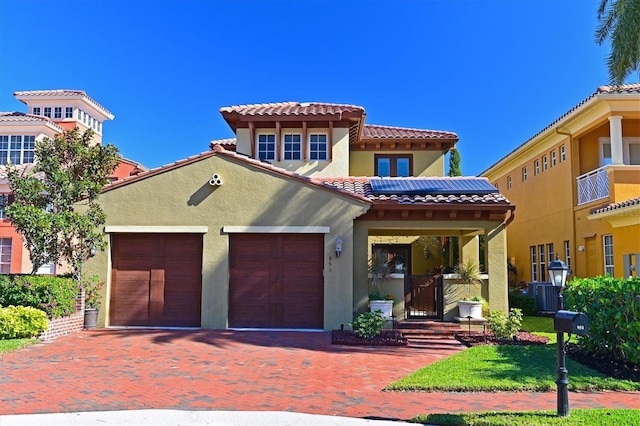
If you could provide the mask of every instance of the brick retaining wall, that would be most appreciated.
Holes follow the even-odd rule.
[[[37,337],[41,340],[52,340],[58,337],[81,331],[84,326],[84,315],[85,305],[84,290],[76,297],[76,313],[60,318],[50,319],[48,329]]]

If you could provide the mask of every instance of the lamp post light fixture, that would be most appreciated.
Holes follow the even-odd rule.
[[[564,332],[557,330],[557,378],[556,382],[557,386],[557,417],[565,417],[569,415],[568,389],[568,376],[565,361],[566,359],[564,337]],[[551,282],[557,292],[557,310],[564,310],[564,302],[562,292],[566,284],[566,279],[569,272],[569,267],[563,262],[559,260],[556,255],[556,260],[549,262],[548,271]]]

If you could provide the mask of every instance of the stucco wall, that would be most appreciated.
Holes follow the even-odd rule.
[[[445,156],[439,151],[391,151],[387,152],[383,151],[353,151],[350,153],[349,166],[349,176],[374,176],[375,166],[374,158],[375,154],[410,154],[413,158],[413,176],[444,176],[444,172]]]
[[[202,328],[226,328],[228,308],[228,235],[222,232],[223,226],[329,226],[331,231],[325,236],[324,276],[325,280],[325,329],[332,329],[351,320],[352,306],[352,293],[351,289],[353,245],[352,240],[352,220],[369,208],[367,204],[267,171],[255,168],[237,159],[217,155],[105,192],[99,199],[107,215],[107,226],[206,226],[208,230],[203,237]],[[106,295],[110,289],[109,273],[110,261],[108,251],[91,258],[87,273],[96,273],[107,281]],[[341,259],[335,259],[334,244],[338,234],[345,240]],[[213,187],[207,182],[215,172],[223,179],[223,186]],[[108,304],[101,312],[100,324],[108,324]]]

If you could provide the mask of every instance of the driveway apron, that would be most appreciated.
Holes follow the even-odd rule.
[[[0,356],[0,414],[17,414],[136,409],[279,411],[384,419],[407,419],[422,413],[500,410],[556,410],[556,393],[451,393],[383,392],[385,386],[419,368],[463,350],[463,346],[453,339],[435,338],[420,347],[371,347],[331,345],[330,333],[208,330],[109,330],[81,332]],[[571,408],[621,407],[639,408],[640,392],[585,392],[569,394]]]

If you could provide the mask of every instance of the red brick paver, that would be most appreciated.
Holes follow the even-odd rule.
[[[356,417],[406,419],[421,413],[497,410],[556,410],[556,393],[449,393],[381,392],[385,385],[423,366],[462,350],[462,346],[452,339],[433,339],[426,348],[398,347],[355,347],[331,345],[329,333],[147,330],[99,330],[62,337],[50,343],[40,343],[0,357],[0,414],[14,414],[132,409],[165,409],[283,411]],[[640,392],[573,392],[569,395],[571,408],[615,407],[640,408]]]

